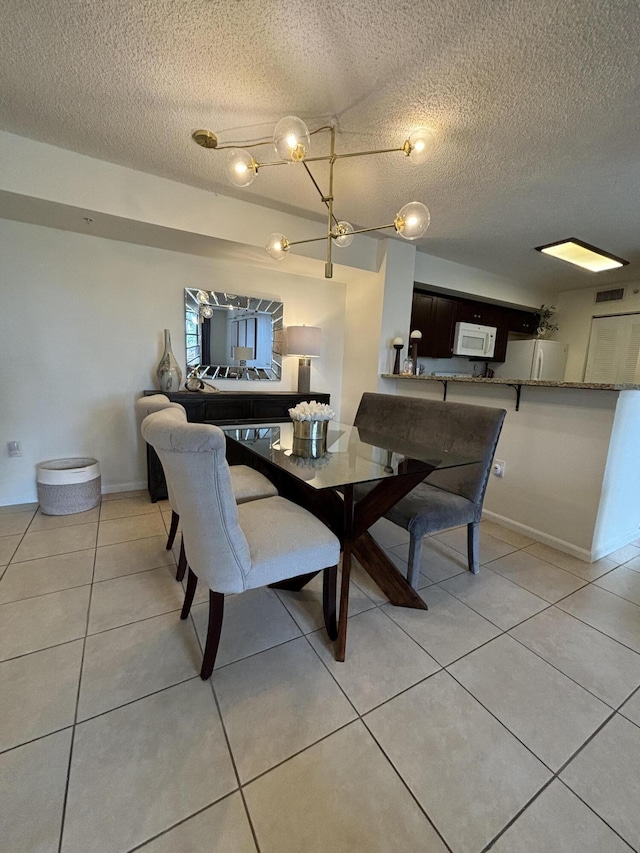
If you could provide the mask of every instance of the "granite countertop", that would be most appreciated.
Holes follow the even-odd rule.
[[[513,385],[568,388],[617,391],[630,390],[640,390],[640,384],[624,383],[596,383],[517,379],[462,376],[438,376],[423,374],[424,375],[381,374],[382,378],[409,381],[424,381],[457,382],[484,384]]]

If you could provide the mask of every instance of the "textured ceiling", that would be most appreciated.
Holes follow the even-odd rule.
[[[278,118],[289,113],[302,116],[311,128],[332,119],[338,125],[338,151],[400,145],[413,127],[427,124],[437,140],[429,163],[415,168],[401,153],[343,161],[336,165],[336,212],[359,228],[389,222],[405,201],[423,200],[431,210],[431,226],[419,243],[420,250],[531,284],[567,289],[640,279],[640,47],[640,4],[635,0],[498,0],[425,0],[421,2],[250,0],[0,0],[0,128],[154,174],[273,206],[276,231],[278,208],[320,214],[317,193],[296,167],[265,169],[248,189],[230,188],[224,174],[224,155],[198,148],[189,137],[200,126],[217,132],[222,143],[269,137]],[[624,270],[592,276],[534,252],[533,246],[573,235],[632,261]]]

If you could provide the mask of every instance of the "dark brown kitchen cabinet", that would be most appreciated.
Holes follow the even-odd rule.
[[[417,351],[419,357],[428,357],[430,354],[429,349],[431,345],[432,331],[432,317],[433,305],[435,297],[414,291],[413,295],[410,327],[411,331],[418,330],[422,333],[422,337],[418,342],[418,347]]]
[[[535,312],[467,299],[452,297],[444,297],[437,294],[415,290],[413,296],[411,323],[411,330],[417,329],[421,331],[423,336],[418,345],[418,357],[449,358],[453,355],[455,325],[459,322],[464,322],[495,327],[497,329],[494,356],[487,361],[505,361],[509,332],[532,336],[536,333],[537,320]]]
[[[456,317],[456,304],[455,300],[443,297],[421,293],[417,291],[413,294],[412,311],[410,329],[422,331],[422,338],[418,344],[418,357],[445,358],[451,357],[452,353],[454,328]]]
[[[456,306],[456,322],[465,322],[477,325],[498,326],[502,316],[502,310],[499,306],[468,300],[460,300]]]
[[[508,309],[508,330],[510,331],[528,335],[535,335],[537,327],[537,313],[514,309]]]

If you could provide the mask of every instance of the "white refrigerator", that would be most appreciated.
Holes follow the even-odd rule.
[[[505,362],[496,366],[493,373],[496,378],[545,380],[552,381],[563,381],[567,355],[568,345],[556,341],[546,340],[521,340],[519,341],[510,341],[507,345],[506,358]]]

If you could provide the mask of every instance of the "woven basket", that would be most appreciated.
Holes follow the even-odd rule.
[[[66,515],[86,511],[98,505],[101,495],[101,475],[98,461],[90,458],[71,458],[45,461],[37,465],[37,483],[38,499],[41,511],[49,515]]]

